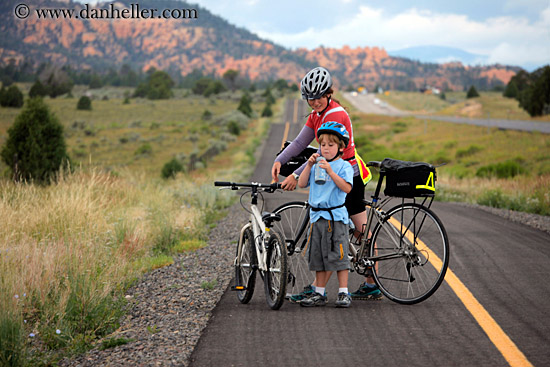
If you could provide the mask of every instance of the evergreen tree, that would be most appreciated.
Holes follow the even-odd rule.
[[[466,96],[468,99],[473,98],[479,97],[479,94],[474,86],[472,85],[468,91]]]
[[[134,92],[134,97],[141,97],[151,99],[168,99],[173,96],[172,89],[175,83],[167,73],[163,71],[154,70],[150,69],[147,73],[148,73],[147,83],[140,83]]]
[[[273,113],[271,109],[270,104],[266,104],[262,112],[261,116],[264,117],[270,117],[274,114]]]
[[[518,99],[519,97],[519,91],[517,86],[514,80],[510,80],[510,81],[507,85],[503,93],[503,96],[507,98],[511,98]]]
[[[55,115],[50,110],[41,98],[34,98],[29,100],[8,131],[8,138],[0,153],[2,159],[11,169],[15,180],[33,180],[39,183],[49,183],[61,166],[69,161],[63,131],[63,127]]]
[[[236,109],[240,111],[244,114],[249,117],[252,117],[253,110],[250,104],[251,103],[251,99],[248,93],[246,93],[241,97],[239,105]]]
[[[548,65],[535,71],[531,74],[532,84],[521,93],[520,106],[528,112],[532,117],[550,114],[550,65]]]

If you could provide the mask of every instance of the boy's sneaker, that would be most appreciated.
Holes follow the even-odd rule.
[[[337,299],[335,303],[335,306],[338,308],[346,308],[350,307],[351,303],[351,296],[347,293],[346,293],[343,292],[338,294]]]
[[[367,283],[362,283],[359,288],[356,292],[351,293],[351,298],[355,300],[379,300],[382,298],[382,294],[377,285],[367,285]]]
[[[293,303],[299,303],[303,300],[311,296],[314,292],[312,285],[307,285],[301,293],[295,294],[290,296],[289,300]]]
[[[309,307],[324,306],[327,304],[327,298],[325,295],[321,295],[320,293],[315,292],[308,297],[301,300],[300,305],[305,307]]]

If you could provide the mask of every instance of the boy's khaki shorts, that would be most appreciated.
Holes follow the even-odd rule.
[[[321,218],[311,225],[308,241],[308,250],[309,267],[310,271],[336,271],[349,269],[348,247],[349,245],[349,232],[348,225],[341,222],[334,222]],[[332,242],[331,241],[331,234],[334,241],[334,247],[331,251]]]

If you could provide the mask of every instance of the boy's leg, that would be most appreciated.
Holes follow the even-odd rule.
[[[345,308],[349,307],[351,304],[351,297],[348,292],[348,287],[347,289],[349,272],[348,270],[341,270],[337,272],[339,284],[339,292],[335,303],[336,307],[340,307]]]
[[[341,270],[337,272],[337,276],[339,284],[339,288],[348,288],[348,284],[349,272],[348,270]]]

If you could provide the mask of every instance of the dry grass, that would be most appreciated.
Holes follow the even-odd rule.
[[[35,360],[27,363],[53,364],[59,353],[81,352],[93,341],[112,332],[123,309],[124,288],[144,271],[167,265],[173,262],[171,255],[176,252],[195,250],[204,245],[209,226],[234,198],[228,191],[220,191],[211,184],[215,180],[245,180],[254,166],[254,153],[269,125],[269,119],[251,120],[250,126],[231,142],[224,153],[208,163],[208,168],[180,174],[173,180],[160,180],[160,168],[165,161],[157,154],[150,164],[141,165],[119,159],[116,173],[101,167],[110,162],[96,161],[90,166],[85,165],[72,174],[61,175],[55,183],[46,187],[12,182],[6,179],[0,179],[0,258],[0,345],[13,345],[20,360],[32,345]],[[183,103],[180,99],[160,102],[167,111]],[[4,325],[14,326],[24,338],[12,337]],[[166,158],[178,152],[165,143]],[[0,119],[5,129],[7,109],[1,109]],[[116,112],[103,112],[97,114],[116,119]],[[164,121],[157,129],[171,129],[169,122]],[[105,128],[102,133],[109,134],[116,132],[117,128]],[[211,131],[199,132],[199,139],[205,139]],[[0,353],[0,365],[4,356],[14,352],[7,350]],[[193,112],[200,115],[203,111],[202,102]],[[58,109],[62,122],[68,126],[64,113]],[[52,101],[60,109],[67,101]],[[72,138],[86,140],[84,134]],[[229,103],[218,108],[229,109]],[[185,123],[185,129],[194,126]]]

